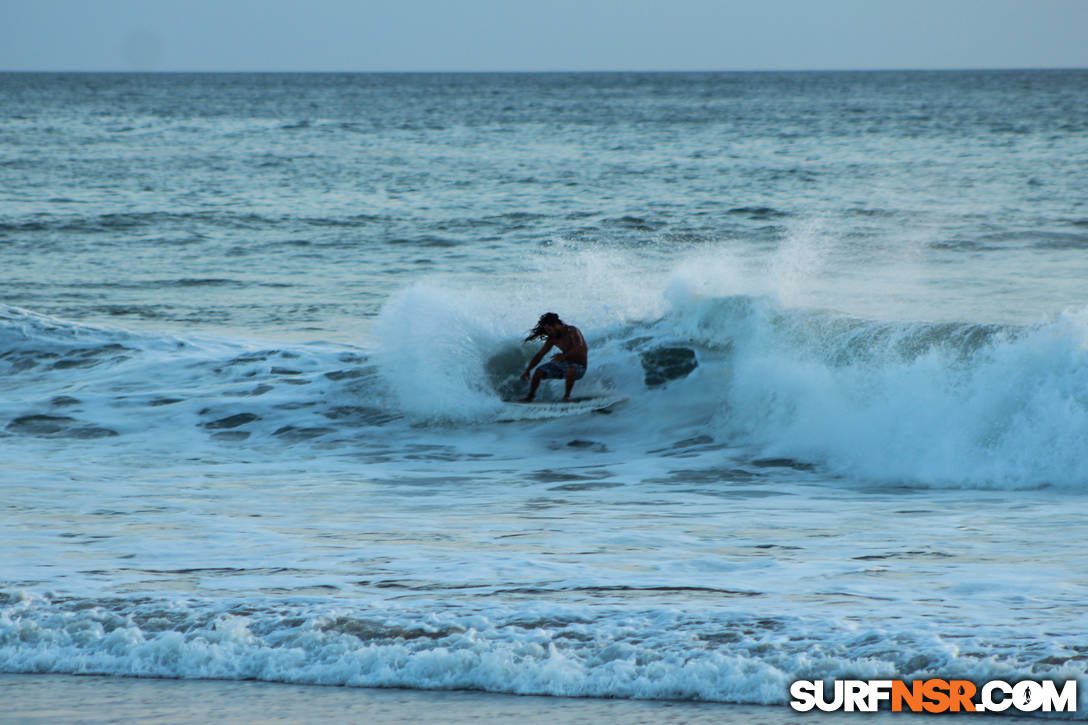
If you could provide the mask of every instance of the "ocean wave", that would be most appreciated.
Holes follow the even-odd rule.
[[[1088,428],[1088,317],[1072,311],[1049,323],[1023,327],[974,324],[888,323],[857,320],[819,313],[790,311],[750,300],[712,301],[690,324],[705,332],[713,319],[731,331],[731,353],[718,373],[722,404],[713,426],[722,434],[756,443],[765,454],[818,462],[835,473],[907,485],[1027,488],[1050,485],[1080,490],[1088,481],[1080,463],[1088,454],[1084,443]],[[710,333],[704,344],[721,344],[718,336]]]
[[[672,288],[665,310],[641,319],[601,316],[582,325],[591,347],[590,371],[576,389],[580,395],[623,396],[630,401],[619,413],[598,422],[594,439],[614,442],[596,447],[650,456],[674,443],[676,429],[748,451],[748,459],[788,460],[833,474],[911,487],[1084,489],[1088,482],[1082,463],[1088,456],[1088,313],[1071,311],[1038,325],[1016,326],[971,323],[909,323],[866,320],[818,310],[788,308],[765,296],[704,296]],[[67,322],[12,308],[0,308],[0,364],[10,388],[20,391],[2,406],[0,425],[10,434],[60,437],[86,430],[143,431],[180,423],[221,441],[274,440],[299,444],[357,440],[360,427],[387,426],[401,420],[409,426],[498,426],[508,401],[525,394],[520,375],[537,346],[524,344],[511,321],[531,318],[524,310],[500,310],[494,298],[422,283],[395,295],[385,304],[366,349],[323,343],[268,345],[267,341],[145,335]],[[545,383],[540,399],[555,398],[560,388]],[[79,400],[80,405],[53,405],[58,398]],[[175,416],[163,416],[167,399]]]
[[[274,603],[119,598],[103,600],[39,596],[13,592],[0,595],[0,672],[96,674],[172,678],[243,679],[304,684],[425,689],[462,689],[528,695],[690,700],[758,704],[785,704],[790,683],[797,679],[924,679],[935,677],[973,680],[1078,679],[1083,694],[1088,675],[1076,652],[1045,637],[1025,643],[1002,632],[958,632],[949,637],[919,622],[869,628],[838,621],[648,608],[604,611],[572,605],[501,606],[395,608],[319,600]]]
[[[584,329],[591,346],[591,371],[579,385],[584,394],[619,393],[633,400],[627,418],[640,416],[640,425],[621,428],[622,422],[601,423],[642,442],[647,450],[663,443],[658,432],[703,420],[710,437],[756,448],[761,456],[814,463],[833,473],[908,486],[1027,488],[1053,486],[1080,491],[1088,482],[1082,463],[1088,453],[1088,314],[1071,310],[1050,322],[1018,327],[976,323],[911,323],[865,320],[824,311],[788,308],[770,298],[747,296],[707,296],[679,287],[670,292],[670,307],[661,316],[641,321],[622,320]],[[492,300],[424,285],[395,296],[384,310],[378,327],[381,375],[404,412],[424,420],[481,421],[492,415],[501,400],[521,390],[517,379],[530,353],[512,331],[497,322]]]

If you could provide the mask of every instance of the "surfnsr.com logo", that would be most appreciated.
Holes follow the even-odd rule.
[[[791,706],[795,711],[806,712],[816,709],[827,712],[838,711],[875,712],[881,710],[934,713],[953,712],[1001,712],[1012,709],[1022,712],[1076,712],[1077,680],[1070,680],[1060,684],[1053,680],[1009,682],[997,680],[990,681],[979,687],[967,680],[928,679],[906,682],[898,680],[835,680],[830,691],[825,693],[825,683],[820,680],[797,680],[790,686]]]

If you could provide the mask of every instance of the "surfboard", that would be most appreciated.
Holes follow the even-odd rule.
[[[540,420],[594,413],[609,414],[617,407],[628,400],[625,396],[597,396],[572,398],[570,402],[546,401],[536,401],[528,403],[507,401],[499,417],[499,422],[509,422],[523,420]]]

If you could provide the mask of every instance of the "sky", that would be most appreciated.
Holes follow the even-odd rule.
[[[209,0],[0,0],[0,70],[140,71],[514,71],[935,69],[1088,67],[1088,0]]]

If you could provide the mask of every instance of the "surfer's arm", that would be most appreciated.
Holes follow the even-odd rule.
[[[555,342],[548,340],[538,353],[534,357],[525,370],[521,377],[523,379],[527,378],[534,367],[542,360],[544,356],[553,346]]]

